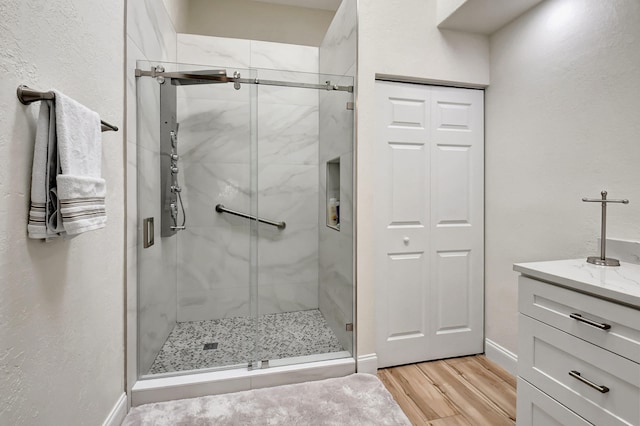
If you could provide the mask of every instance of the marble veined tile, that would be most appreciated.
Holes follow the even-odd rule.
[[[133,143],[129,142],[126,144],[127,154],[127,161],[126,165],[127,169],[127,178],[126,187],[127,201],[126,205],[127,241],[127,248],[135,247],[137,244],[137,224],[138,220],[137,191],[137,146]]]
[[[356,29],[357,21],[357,6],[355,1],[343,1],[340,7],[339,7],[320,47],[319,59],[319,71],[323,73],[329,73],[342,75],[347,74],[348,71],[356,61],[357,45],[357,33]]]
[[[144,55],[140,50],[133,42],[130,37],[127,37],[127,53],[126,74],[127,108],[127,124],[126,129],[128,142],[136,143],[137,137],[137,90],[136,88],[138,79],[135,76],[135,70],[137,67],[137,61],[145,59]]]
[[[264,164],[318,164],[318,141],[319,135],[318,110],[317,106],[303,106],[280,104],[262,104],[258,112],[259,143],[258,148],[259,163]]]
[[[155,245],[145,249],[139,246],[137,255],[138,269],[138,300],[139,350],[140,370],[143,371],[150,366],[176,321],[176,245],[174,239],[157,238]]]
[[[160,145],[159,141],[160,133],[160,91],[157,83],[154,79],[146,78],[138,78],[137,83],[136,124],[137,135],[136,133],[136,144],[152,151],[156,152],[160,152]]]
[[[258,307],[260,315],[314,309],[318,309],[318,289],[317,280],[310,282],[280,283],[269,285],[259,285],[258,294]]]
[[[279,221],[283,220],[287,222],[287,226],[295,224],[316,225],[318,212],[318,167],[314,165],[289,165],[269,164],[259,167],[258,176],[258,211],[261,216],[273,218]]]
[[[168,61],[174,62],[176,59],[176,33],[171,20],[162,2],[155,0],[136,0],[127,2],[127,32],[131,39],[149,60]]]
[[[178,298],[178,322],[212,320],[250,315],[251,309],[250,296],[251,294],[250,287],[239,285],[235,287],[219,288],[201,291],[180,291]]]
[[[159,172],[160,162],[160,157],[159,153],[145,149],[145,147],[137,146],[137,210],[139,218],[152,217],[159,218],[160,212],[160,176]],[[142,224],[138,222],[139,231],[140,233]]]
[[[177,34],[177,40],[178,62],[187,64],[208,65],[219,67],[225,67],[250,68],[250,41],[248,40],[207,36],[187,34]]]
[[[353,273],[353,240],[352,236],[344,234],[341,232],[336,232],[329,228],[325,227],[321,229],[319,240],[319,258],[320,278],[322,282],[330,282],[334,279],[341,282],[351,282]],[[331,276],[331,279],[323,279],[323,277],[328,277]]]
[[[258,282],[259,286],[277,284],[291,284],[299,282],[317,282],[318,276],[318,238],[317,225],[305,227],[301,225],[288,225],[284,231],[271,231],[271,235],[265,235],[269,231],[259,232],[258,247],[258,267],[259,271]]]
[[[353,151],[354,123],[354,110],[346,110],[346,103],[352,101],[352,95],[346,92],[320,92],[319,117],[319,155],[320,161],[324,161],[335,158],[347,152]]]
[[[189,227],[185,230],[178,233],[178,272],[179,292],[192,294],[197,291],[221,288],[236,288],[250,285],[250,236],[248,230],[248,225],[239,227],[193,228]]]
[[[288,105],[318,106],[318,89],[313,89],[281,86],[259,85],[257,87],[257,94],[258,110],[262,104],[271,104],[278,103]],[[290,80],[285,77],[277,80],[286,82]]]
[[[265,83],[257,85],[258,90],[257,94],[259,105],[263,104],[280,103],[295,105],[318,105],[318,89],[303,88],[287,86],[273,85],[267,84],[266,81],[270,80],[283,83],[325,84],[325,79],[321,78],[317,73],[305,73],[280,70],[257,69],[257,78]]]
[[[222,227],[237,226],[247,224],[246,220],[215,212],[215,206],[220,203],[229,208],[245,212],[250,212],[250,183],[251,170],[249,164],[185,162],[181,164],[181,174],[178,179],[183,189],[182,195],[189,218],[188,222],[190,227]]]
[[[243,102],[232,102],[215,100],[195,99],[180,99],[178,101],[178,108],[177,119],[180,124],[178,136],[178,150],[181,157],[184,161],[194,162],[237,163],[250,163],[251,148],[250,104]]]
[[[321,287],[319,290],[319,308],[326,320],[328,325],[336,336],[345,350],[353,353],[353,343],[354,333],[346,330],[345,324],[354,322],[353,315],[353,288],[344,286],[333,286],[326,289]],[[346,310],[341,309],[336,300],[337,297],[342,297],[341,301],[351,303],[350,307]],[[334,290],[342,288],[352,291],[350,293],[346,291],[341,293]],[[334,293],[327,293],[327,289],[335,291]]]
[[[250,52],[251,67],[278,70],[285,70],[314,73],[318,73],[318,58],[319,52],[318,47],[287,44],[252,40],[250,43],[251,54]]]

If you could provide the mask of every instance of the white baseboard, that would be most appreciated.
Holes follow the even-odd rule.
[[[120,397],[107,417],[103,423],[103,426],[120,426],[124,419],[127,413],[127,396],[124,392]]]
[[[377,356],[374,352],[373,354],[368,354],[357,357],[357,372],[360,373],[377,374],[377,367],[378,365]]]
[[[517,374],[517,355],[493,341],[489,339],[485,339],[485,354],[488,359],[497,364],[516,377]]]

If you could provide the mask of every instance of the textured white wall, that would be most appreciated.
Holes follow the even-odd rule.
[[[376,107],[375,102],[375,77],[376,73],[428,80],[439,80],[460,84],[482,86],[489,84],[489,52],[488,37],[441,30],[436,29],[437,0],[388,0],[383,2],[374,0],[359,0],[357,96],[357,186],[357,257],[357,322],[358,326],[357,341],[358,357],[375,352],[375,293],[373,276],[374,270],[374,224],[372,220],[373,199],[376,195],[376,189],[373,184],[376,171],[373,162],[373,142],[375,138]]]
[[[70,0],[42,1],[4,0],[0,4],[0,74],[0,157],[4,163],[0,170],[0,284],[0,425],[101,424],[124,391],[123,304],[124,247],[123,132],[103,132],[103,175],[106,179],[108,192],[106,201],[108,220],[106,228],[80,235],[72,240],[47,243],[26,239],[26,225],[30,194],[31,169],[38,104],[23,107],[16,98],[15,91],[20,83],[42,90],[57,88],[98,112],[102,119],[122,128],[124,115],[122,66],[123,61],[124,1]]]
[[[598,254],[597,239],[599,233],[600,205],[582,203],[581,196],[598,197],[601,189],[608,189],[610,198],[629,198],[628,206],[612,205],[608,213],[608,237],[635,240],[640,239],[640,92],[640,3],[632,0],[552,0],[543,3],[491,36],[491,84],[486,94],[486,337],[514,352],[517,350],[517,274],[511,270],[514,262],[577,258]]]

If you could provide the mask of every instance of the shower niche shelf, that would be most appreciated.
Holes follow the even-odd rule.
[[[340,158],[338,157],[331,160],[328,160],[326,164],[326,198],[325,202],[326,220],[326,226],[337,231],[340,231],[340,205]]]

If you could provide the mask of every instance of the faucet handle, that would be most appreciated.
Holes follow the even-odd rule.
[[[170,137],[172,148],[177,148],[177,135],[175,131],[171,130],[170,133]]]

